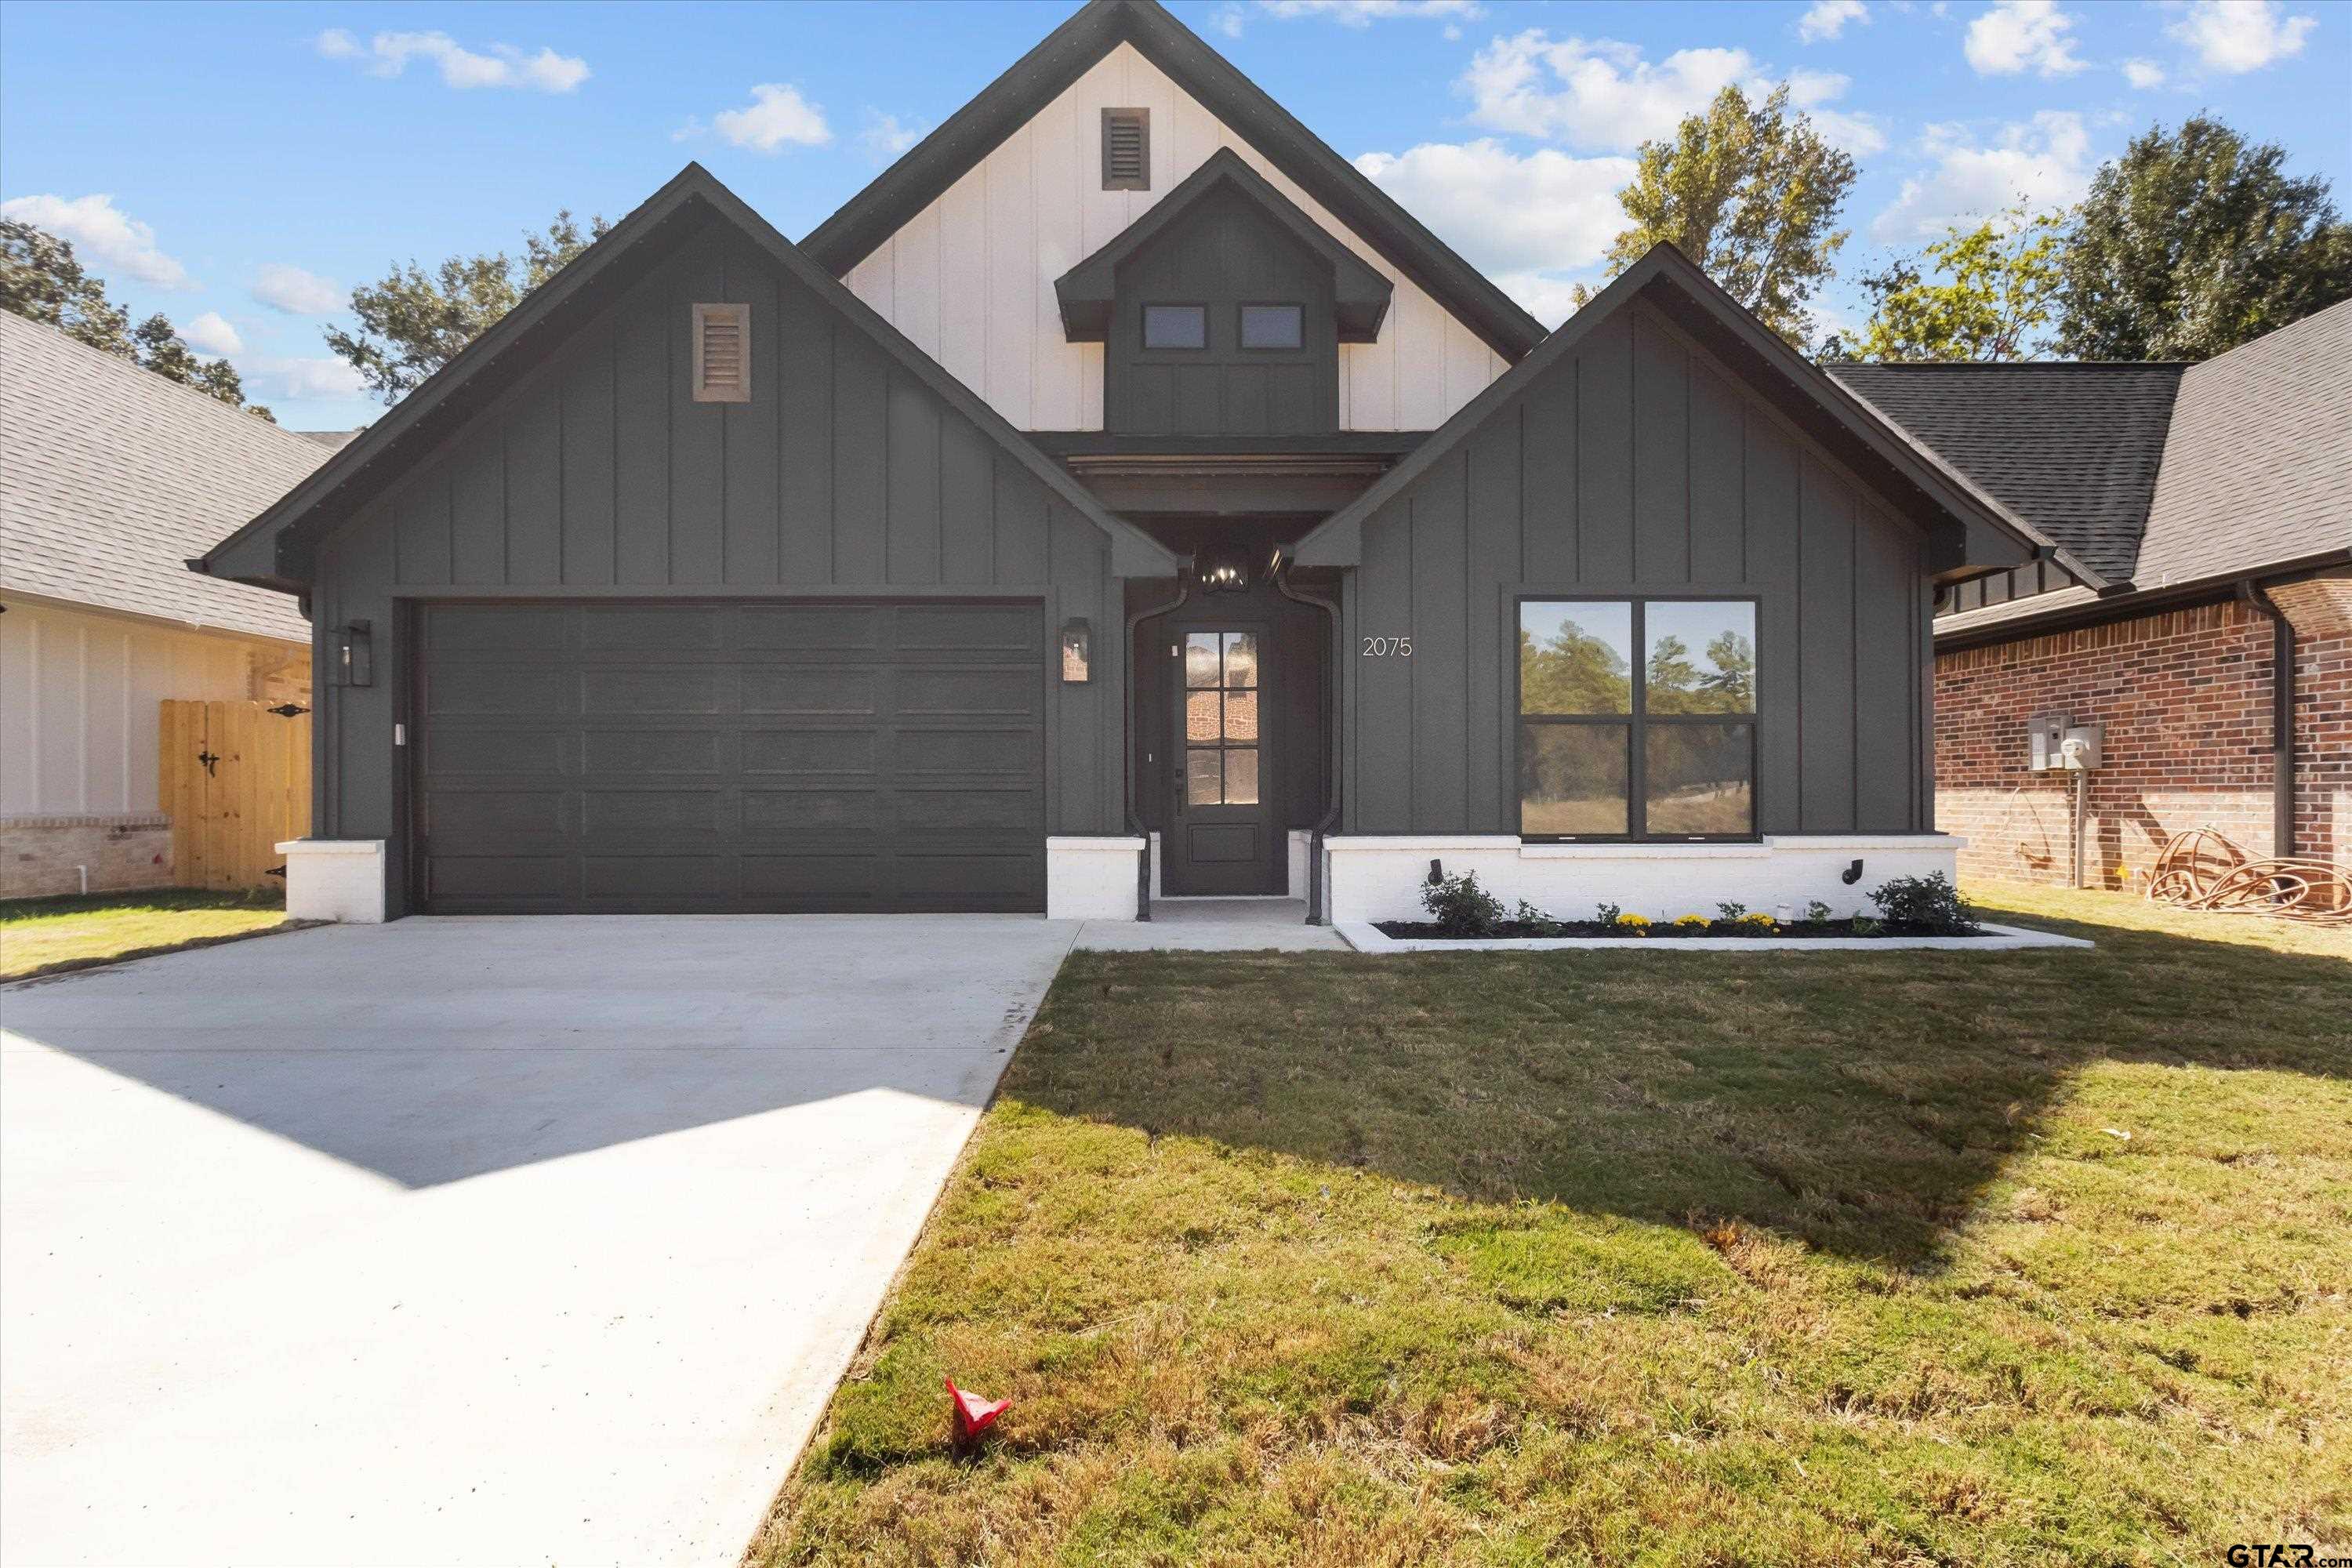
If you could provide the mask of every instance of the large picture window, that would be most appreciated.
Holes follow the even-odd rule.
[[[1755,604],[1748,600],[1522,600],[1518,609],[1518,763],[1521,835],[1532,838],[1711,839],[1753,837],[1756,714]]]

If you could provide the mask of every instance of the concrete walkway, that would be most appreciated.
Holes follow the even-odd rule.
[[[1150,921],[1088,921],[1079,930],[1077,948],[1100,951],[1349,951],[1349,944],[1332,927],[1306,925],[1307,904],[1303,899],[1204,898],[1154,899]]]
[[[1030,918],[682,917],[420,920],[271,937],[0,990],[0,1556],[8,1563],[731,1564],[841,1373],[1076,930]]]

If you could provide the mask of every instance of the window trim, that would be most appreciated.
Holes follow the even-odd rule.
[[[1237,303],[1234,310],[1235,342],[1238,352],[1251,354],[1297,353],[1308,349],[1305,330],[1306,305],[1301,301],[1286,300],[1244,300]],[[1244,323],[1246,312],[1254,309],[1280,309],[1293,311],[1297,324],[1297,338],[1295,342],[1282,346],[1253,345],[1247,342]]]
[[[1759,774],[1760,731],[1764,718],[1761,595],[1750,592],[1611,593],[1569,587],[1550,591],[1513,593],[1508,634],[1511,707],[1509,712],[1513,822],[1523,842],[1549,844],[1676,843],[1758,843],[1762,841],[1763,784]],[[1753,613],[1759,662],[1754,710],[1745,714],[1650,714],[1646,708],[1646,607],[1653,603],[1747,604]],[[1624,713],[1580,715],[1527,714],[1523,710],[1523,664],[1517,652],[1526,604],[1624,604],[1631,609],[1632,663],[1629,708]],[[1628,738],[1627,832],[1621,834],[1530,834],[1523,826],[1525,798],[1517,784],[1525,760],[1525,726],[1528,724],[1611,726],[1623,729]],[[1647,832],[1646,727],[1694,724],[1742,724],[1747,728],[1752,824],[1746,833],[1716,835]]]
[[[1139,302],[1138,343],[1139,352],[1155,354],[1204,354],[1211,352],[1213,340],[1212,307],[1205,301],[1173,300],[1150,300]],[[1155,309],[1181,309],[1196,310],[1201,314],[1202,340],[1197,347],[1154,346],[1149,340],[1149,313]]]

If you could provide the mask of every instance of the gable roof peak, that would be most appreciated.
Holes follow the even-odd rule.
[[[1546,335],[1542,324],[1155,0],[1090,0],[802,240],[806,255],[838,277],[848,273],[1121,43],[1130,45],[1290,181],[1433,298],[1508,363],[1527,354]]]

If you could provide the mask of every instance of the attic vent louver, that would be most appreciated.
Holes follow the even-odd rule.
[[[751,399],[749,353],[749,305],[740,303],[697,303],[692,308],[694,354],[693,399],[698,402],[748,403]]]
[[[1150,190],[1149,109],[1139,108],[1104,108],[1101,112],[1102,138],[1102,188],[1106,190]]]

